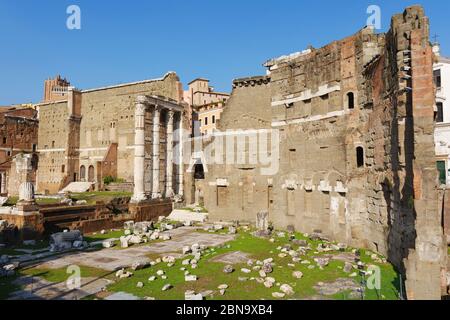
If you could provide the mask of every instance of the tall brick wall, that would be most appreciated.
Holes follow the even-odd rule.
[[[366,28],[352,36],[323,47],[268,61],[266,65],[270,71],[270,83],[265,85],[270,92],[269,96],[259,91],[256,86],[234,90],[221,120],[220,126],[245,129],[264,128],[266,124],[255,119],[271,119],[270,128],[280,131],[280,169],[274,176],[260,176],[258,165],[216,165],[207,173],[205,183],[210,186],[204,199],[213,219],[246,220],[254,221],[258,211],[269,210],[269,219],[280,229],[292,225],[298,230],[309,233],[319,229],[332,239],[381,252],[405,275],[409,298],[440,298],[446,255],[444,247],[441,213],[438,207],[437,174],[434,162],[434,129],[433,110],[435,93],[432,78],[432,65],[433,57],[429,40],[429,22],[421,7],[415,6],[406,9],[404,13],[393,17],[390,32],[376,35],[371,28]],[[219,187],[214,185],[219,179],[228,183]]]
[[[38,105],[42,124],[38,134],[40,155],[42,161],[39,166],[38,177],[38,193],[47,190],[51,193],[56,193],[71,182],[80,179],[80,169],[83,165],[86,169],[85,181],[88,181],[88,168],[92,166],[94,170],[94,178],[100,186],[101,182],[96,180],[103,178],[101,161],[108,161],[107,169],[108,173],[116,173],[117,177],[132,182],[134,169],[134,124],[135,103],[137,95],[155,95],[173,99],[178,101],[181,95],[178,76],[174,73],[168,73],[164,78],[151,81],[147,81],[83,91],[69,90],[66,101]],[[117,144],[117,151],[114,159],[109,159],[108,152],[113,144]],[[164,137],[165,127],[161,126],[161,137]],[[164,155],[165,145],[161,142],[161,150]],[[162,169],[164,160],[162,156]]]

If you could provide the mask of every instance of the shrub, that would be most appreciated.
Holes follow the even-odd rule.
[[[124,183],[125,181],[126,180],[115,177],[109,176],[107,176],[103,178],[103,181],[105,185],[109,185],[113,183]]]

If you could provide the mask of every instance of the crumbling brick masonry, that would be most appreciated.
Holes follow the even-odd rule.
[[[429,21],[420,6],[414,6],[393,17],[390,30],[384,34],[375,34],[372,28],[365,28],[354,35],[319,49],[314,49],[268,61],[265,65],[269,70],[268,76],[235,80],[233,92],[220,121],[218,128],[223,131],[230,129],[277,129],[280,133],[279,171],[273,176],[260,175],[260,165],[208,165],[203,199],[214,220],[255,220],[259,211],[268,211],[270,221],[278,228],[293,226],[298,230],[309,233],[319,230],[332,239],[355,246],[365,247],[385,254],[406,277],[406,289],[409,299],[439,299],[442,295],[447,256],[443,234],[441,206],[438,206],[437,174],[434,158],[434,114],[435,92],[432,74],[434,58],[429,40]]]

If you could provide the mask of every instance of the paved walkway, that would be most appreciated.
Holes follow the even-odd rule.
[[[167,241],[154,243],[150,242],[144,245],[134,246],[124,249],[113,248],[90,252],[80,252],[72,253],[58,257],[53,257],[47,258],[37,266],[43,268],[57,269],[67,267],[71,265],[81,265],[111,271],[126,267],[130,267],[137,258],[144,257],[150,254],[181,256],[183,246],[190,246],[196,243],[210,247],[218,246],[234,239],[234,235],[226,235],[202,233],[195,232],[196,228],[190,227],[184,227],[166,232],[164,233],[172,235],[172,239]]]
[[[43,257],[42,260],[33,264],[35,267],[43,269],[53,269],[66,268],[71,265],[86,266],[105,270],[113,272],[115,270],[125,267],[129,267],[138,259],[146,256],[150,254],[167,255],[172,255],[176,257],[181,257],[183,246],[191,245],[196,243],[210,247],[215,247],[221,245],[234,239],[235,235],[228,235],[212,234],[195,232],[197,228],[191,227],[183,227],[181,228],[165,232],[165,234],[170,234],[173,239],[162,242],[156,242],[138,246],[134,246],[124,249],[111,248],[88,252],[84,251],[63,254],[59,256]],[[23,289],[13,293],[10,298],[12,300],[71,300],[80,299],[98,293],[111,282],[110,280],[94,278],[83,278],[81,288],[77,290],[70,290],[67,286],[65,282],[59,283],[52,283],[38,277],[23,276],[16,280],[16,284],[22,286]],[[109,299],[115,299],[118,298],[114,296]]]
[[[53,283],[37,277],[25,276],[16,280],[14,284],[23,286],[23,289],[13,293],[8,300],[78,300],[97,293],[112,282],[106,279],[86,278],[81,278],[81,288],[72,290],[68,288],[65,282],[57,283]]]

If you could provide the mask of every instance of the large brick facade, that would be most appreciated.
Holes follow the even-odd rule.
[[[80,91],[69,88],[66,101],[43,103],[38,105],[41,125],[39,129],[39,150],[40,158],[37,183],[37,192],[44,192],[57,193],[71,182],[78,181],[87,181],[95,183],[97,188],[101,187],[103,177],[111,175],[129,182],[133,182],[135,123],[134,119],[136,98],[141,95],[160,96],[178,101],[182,100],[182,91],[178,76],[174,73],[168,73],[163,78],[101,88]],[[161,137],[165,136],[165,127],[161,126]],[[162,139],[161,150],[166,148]],[[165,165],[162,157],[161,166]]]
[[[20,153],[33,153],[36,151],[38,126],[37,113],[34,109],[27,107],[5,107],[0,109],[0,194],[14,196],[18,194],[18,187],[14,170],[11,170],[13,161],[13,157]],[[35,157],[35,166],[37,170],[37,154]]]
[[[446,257],[442,226],[442,215],[438,206],[437,173],[434,161],[433,119],[435,92],[432,75],[434,58],[429,40],[429,22],[421,7],[414,6],[393,17],[390,31],[385,34],[375,34],[371,28],[365,28],[354,35],[323,47],[268,61],[265,65],[270,71],[267,76],[235,80],[233,93],[219,123],[219,130],[236,129],[271,129],[280,131],[279,171],[271,176],[260,175],[260,165],[209,165],[204,186],[205,203],[213,219],[254,221],[259,211],[268,211],[270,220],[279,228],[294,226],[297,230],[309,233],[319,229],[332,239],[384,253],[406,276],[406,287],[410,298],[440,298]]]

